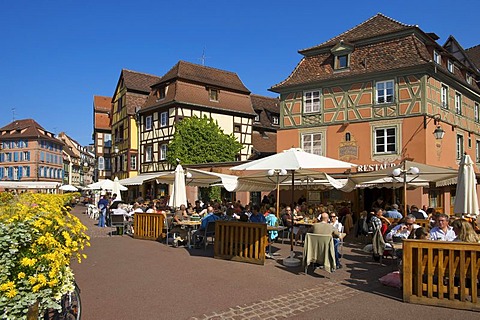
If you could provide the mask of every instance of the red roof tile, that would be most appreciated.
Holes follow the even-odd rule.
[[[244,85],[236,73],[204,66],[183,61],[180,61],[161,78],[160,83],[164,83],[176,79],[181,79],[200,83],[209,85],[220,88],[224,88],[233,90],[248,94],[251,93]]]
[[[252,134],[252,140],[253,148],[255,152],[266,153],[275,153],[276,151],[276,140],[277,136],[276,132],[267,132],[263,133],[263,134],[257,131],[253,131]]]
[[[303,54],[309,51],[331,46],[333,46],[341,40],[352,43],[362,39],[371,38],[407,29],[414,28],[415,26],[403,24],[380,13],[379,13],[374,16],[349,30],[323,43],[313,47],[298,51]]]
[[[111,102],[112,98],[111,97],[101,96],[94,96],[94,110],[109,112],[111,111]]]
[[[279,116],[280,112],[280,102],[278,98],[274,98],[252,94],[250,96],[252,103],[252,105],[255,111],[260,117],[260,121],[254,123],[254,126],[258,126],[266,128],[276,128],[280,127],[277,125],[273,125],[272,115]]]
[[[478,45],[473,47],[472,47],[465,50],[469,58],[475,65],[477,69],[477,71],[480,71],[480,45]]]
[[[150,92],[151,86],[159,81],[160,77],[153,75],[148,74],[134,71],[126,69],[122,69],[122,76],[124,81],[124,85],[125,85],[128,91],[137,91],[148,94]]]
[[[55,138],[53,133],[47,131],[33,119],[23,119],[21,120],[16,120],[1,128],[0,129],[0,140],[4,140],[24,138],[42,139],[46,140],[55,141],[56,143],[63,144],[63,142]]]

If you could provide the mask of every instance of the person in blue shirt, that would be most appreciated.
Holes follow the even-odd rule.
[[[213,222],[217,220],[220,220],[220,215],[214,213],[214,210],[212,206],[208,206],[206,215],[202,218],[200,228],[195,231],[192,236],[195,241],[195,247],[198,248],[200,247],[203,240],[204,229],[205,230],[206,229],[209,222]]]
[[[393,203],[389,209],[387,207],[387,210],[385,214],[384,215],[386,218],[401,219],[403,218],[402,214],[398,211],[398,205]]]
[[[259,206],[258,205],[254,205],[252,209],[252,214],[249,219],[250,222],[261,223],[266,223],[266,220],[263,214],[260,214],[259,210],[260,210]]]
[[[98,225],[98,227],[106,227],[105,222],[106,224],[106,217],[109,204],[108,196],[106,195],[105,195],[99,200],[98,205],[98,207],[100,211]]]

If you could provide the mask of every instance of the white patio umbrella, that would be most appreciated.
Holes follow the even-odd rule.
[[[109,179],[104,179],[106,180],[101,180],[92,184],[88,185],[87,188],[91,190],[107,190],[112,191],[114,187],[115,184],[114,181],[113,181]],[[119,187],[118,187],[120,191],[125,191],[129,189],[118,182]]]
[[[182,166],[178,164],[174,172],[174,180],[172,193],[167,204],[174,209],[180,207],[182,204],[186,206],[187,204],[186,188],[185,181],[185,172]]]
[[[119,181],[118,177],[115,177],[112,188],[112,194],[117,194],[116,200],[122,201],[121,192],[121,191],[125,191],[129,189],[128,188],[121,185]]]
[[[70,192],[74,192],[78,191],[78,187],[77,189],[75,186],[67,184],[68,185],[63,185],[59,187],[59,190]]]
[[[266,175],[271,169],[278,171],[286,170],[291,177],[292,188],[291,189],[292,193],[291,200],[293,207],[294,196],[295,172],[302,169],[350,169],[357,165],[350,163],[309,153],[297,148],[292,148],[271,156],[256,160],[237,166],[230,168],[232,170],[254,170],[259,171],[264,170]],[[299,259],[294,258],[293,243],[293,232],[291,232],[291,248],[290,257],[283,260],[285,266],[297,266],[301,263]]]
[[[454,213],[458,215],[463,215],[475,217],[479,216],[479,210],[477,194],[476,189],[476,178],[474,168],[474,164],[469,155],[465,154],[462,159],[459,165],[459,170],[458,174],[455,200],[454,207]]]

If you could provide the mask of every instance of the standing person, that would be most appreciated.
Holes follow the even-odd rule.
[[[100,199],[98,203],[98,207],[100,211],[98,225],[98,227],[106,227],[106,217],[109,204],[108,196],[107,195],[103,195],[101,199]]]
[[[456,235],[453,229],[449,224],[449,217],[446,213],[442,213],[437,215],[437,225],[433,228],[430,231],[430,240],[452,241],[456,238]]]

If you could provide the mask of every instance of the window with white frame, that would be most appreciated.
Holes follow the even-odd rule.
[[[152,116],[150,115],[145,117],[145,130],[151,130],[152,128]]]
[[[441,101],[442,107],[448,109],[448,86],[442,84],[441,89]]]
[[[456,157],[457,159],[461,159],[464,153],[464,140],[463,135],[459,134],[457,134],[456,143]]]
[[[151,162],[153,159],[153,147],[152,145],[148,145],[146,146],[145,147],[145,162]]]
[[[463,114],[462,113],[462,110],[461,106],[462,102],[461,95],[460,93],[455,93],[455,113],[459,115]]]
[[[469,73],[467,73],[466,76],[466,80],[468,84],[472,84],[472,75]]]
[[[379,104],[386,103],[390,103],[394,101],[394,82],[393,80],[390,80],[386,81],[381,81],[376,83],[376,103]]]
[[[274,125],[278,125],[279,123],[279,117],[275,115],[273,116],[272,117],[272,122]]]
[[[478,103],[475,103],[474,106],[474,118],[475,122],[480,122],[480,107]]]
[[[160,127],[166,127],[168,124],[168,112],[161,112],[160,115]]]
[[[320,112],[320,90],[315,90],[317,91],[310,91],[304,92],[304,107],[303,109],[304,113],[309,113]]]
[[[306,152],[307,152],[318,155],[323,155],[322,140],[322,133],[309,133],[307,134],[302,134],[302,149]]]
[[[137,155],[133,154],[135,155],[130,155],[130,170],[136,170],[137,168]]]
[[[259,122],[260,120],[260,114],[258,113],[257,112],[254,120],[255,122]]]
[[[441,64],[441,55],[435,50],[434,49],[433,55],[433,59],[435,63],[440,64]]]
[[[160,147],[160,154],[159,159],[162,160],[166,160],[167,150],[167,144],[161,144]]]
[[[447,62],[447,68],[449,72],[454,73],[454,65],[453,61],[449,59]]]
[[[476,163],[480,163],[480,140],[476,140]]]
[[[379,128],[375,129],[375,144],[374,149],[376,154],[395,153],[397,152],[397,133],[395,127],[388,128]]]

